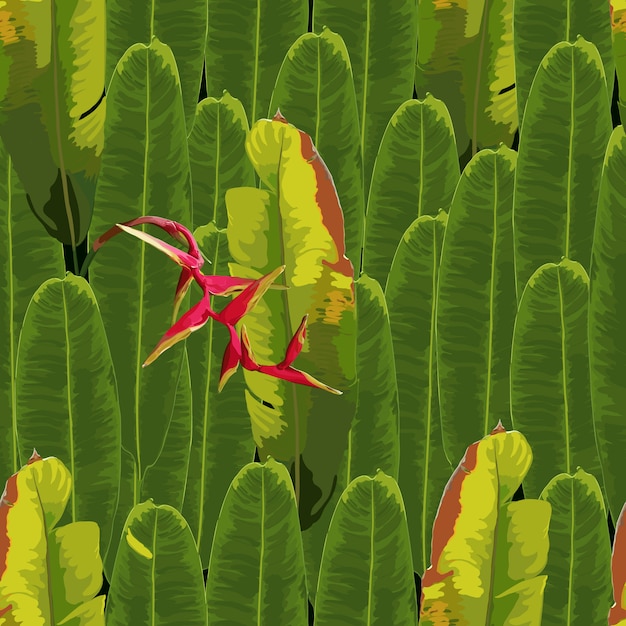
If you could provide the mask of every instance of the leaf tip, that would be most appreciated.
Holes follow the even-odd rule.
[[[31,456],[27,462],[27,465],[30,465],[38,461],[42,461],[42,457],[37,453],[35,447]]]
[[[272,119],[272,121],[275,121],[287,124],[287,121],[285,117],[281,113],[279,108],[278,107],[276,113]]]
[[[504,433],[506,432],[506,430],[501,421],[502,420],[499,420],[497,425],[496,426],[491,432],[490,434],[493,435]]]

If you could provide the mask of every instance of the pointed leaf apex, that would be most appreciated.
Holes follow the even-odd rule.
[[[491,431],[490,435],[494,435],[507,432],[501,421],[500,419],[496,427]]]
[[[33,452],[31,456],[27,462],[28,466],[38,461],[42,461],[42,457],[37,453],[36,449],[33,449]]]
[[[273,116],[273,121],[276,121],[281,122],[286,124],[287,122],[286,118],[282,115],[279,108],[278,108],[276,113],[274,117]]]

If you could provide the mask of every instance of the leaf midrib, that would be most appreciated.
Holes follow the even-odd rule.
[[[76,510],[75,485],[76,478],[75,465],[74,436],[74,420],[72,400],[71,361],[69,327],[69,319],[68,315],[65,291],[65,281],[61,281],[61,286],[64,320],[64,328],[66,348],[66,382],[67,396],[68,428],[70,471],[72,479],[71,484],[70,506],[71,510],[72,522],[77,521]]]
[[[17,437],[17,412],[16,403],[17,399],[16,386],[16,359],[15,340],[16,334],[14,326],[15,322],[14,308],[15,306],[15,279],[13,267],[13,236],[12,229],[13,209],[12,160],[10,156],[7,156],[7,223],[8,267],[9,314],[10,364],[11,403],[12,441],[12,472],[15,473],[19,470],[19,457]]]

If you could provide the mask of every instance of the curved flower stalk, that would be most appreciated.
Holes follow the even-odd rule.
[[[284,271],[285,265],[258,279],[250,279],[227,276],[205,275],[200,271],[205,261],[192,233],[183,225],[165,218],[153,216],[144,216],[114,226],[94,241],[90,255],[83,269],[82,274],[98,249],[110,239],[121,232],[126,232],[162,251],[182,268],[175,294],[173,320],[177,317],[180,304],[192,282],[196,282],[203,291],[202,299],[178,319],[166,332],[143,364],[143,368],[156,360],[163,352],[203,326],[211,318],[225,325],[230,332],[230,340],[223,357],[219,386],[220,391],[241,364],[246,369],[261,372],[276,378],[325,390],[335,394],[343,393],[324,384],[308,374],[293,367],[292,363],[300,353],[305,340],[307,315],[305,316],[287,348],[285,358],[278,365],[262,365],[255,360],[244,324],[237,332],[236,325],[255,305],[269,288],[285,288],[272,283]],[[143,224],[151,224],[159,227],[188,248],[185,252],[145,232],[131,228]],[[211,296],[228,296],[238,294],[218,313],[211,306]]]

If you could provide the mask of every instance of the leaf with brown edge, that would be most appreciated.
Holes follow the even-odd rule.
[[[440,625],[445,616],[447,623],[460,625],[488,624],[523,624],[527,626],[540,626],[546,575],[541,575],[547,561],[548,551],[547,536],[551,507],[548,502],[536,500],[510,501],[532,463],[532,452],[524,436],[516,431],[507,431],[499,424],[491,433],[469,447],[447,485],[433,526],[431,564],[422,578],[421,625],[426,626]]]
[[[99,528],[95,522],[83,521],[57,527],[70,496],[72,477],[61,461],[53,457],[42,459],[35,450],[27,464],[8,479],[0,503],[0,623],[13,626],[53,626],[64,623],[78,623],[82,626],[104,626],[104,596],[95,597],[102,585],[102,563],[99,553]],[[74,622],[75,617],[80,617],[80,622]]]
[[[608,626],[626,626],[626,530],[624,527],[624,520],[626,516],[626,503],[621,512],[615,527],[615,534],[612,555],[612,562],[611,566],[614,602],[609,612],[608,621]]]
[[[244,319],[252,355],[246,346],[247,356],[259,367],[258,371],[244,372],[247,385],[246,399],[252,422],[252,428],[262,462],[270,455],[291,467],[303,526],[308,527],[318,518],[334,489],[338,470],[345,448],[356,399],[351,387],[355,381],[355,330],[353,268],[345,253],[343,214],[331,175],[308,135],[293,126],[278,112],[273,120],[261,120],[253,126],[246,142],[247,153],[264,186],[259,189],[246,187],[229,190],[226,195],[229,224],[227,234],[232,257],[231,274],[255,279],[277,267],[286,266],[280,281],[288,290],[268,291]],[[327,392],[332,389],[344,392],[341,398],[307,386],[322,381]],[[296,388],[266,374],[305,384]],[[306,336],[297,331],[308,314]],[[294,349],[301,340],[302,346],[299,355]]]

